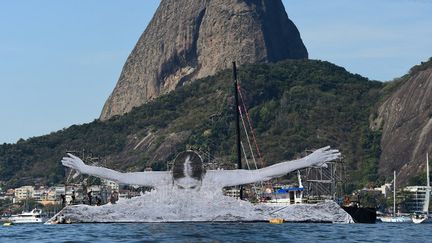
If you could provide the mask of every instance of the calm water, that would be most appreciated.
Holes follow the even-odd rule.
[[[65,225],[17,225],[9,227],[0,226],[0,242],[139,242],[150,241],[173,242],[292,242],[419,242],[432,242],[432,225],[396,224],[377,224],[373,225],[359,224],[344,225],[322,224],[291,224],[273,225],[265,223],[157,223],[155,224],[87,224]]]

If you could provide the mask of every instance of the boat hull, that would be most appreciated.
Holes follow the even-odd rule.
[[[11,218],[8,220],[14,224],[25,224],[40,223],[44,223],[43,219],[41,218]]]
[[[371,224],[376,223],[377,216],[376,213],[376,209],[374,208],[353,207],[351,206],[342,206],[342,207],[347,213],[351,215],[351,216],[355,222],[356,223],[366,223]]]
[[[413,222],[411,218],[410,217],[402,216],[390,217],[392,216],[385,216],[383,217],[379,217],[378,219],[382,221],[380,222],[387,223],[411,223]]]
[[[432,218],[431,218],[427,216],[420,217],[416,216],[413,216],[412,219],[413,223],[418,224],[428,224],[432,223]]]

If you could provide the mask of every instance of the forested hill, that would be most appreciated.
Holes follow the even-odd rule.
[[[100,158],[99,164],[123,171],[141,171],[148,167],[158,170],[166,169],[166,162],[172,160],[177,152],[190,148],[210,154],[227,167],[234,163],[235,153],[235,131],[232,101],[232,90],[231,71],[227,70],[213,76],[187,84],[175,91],[134,109],[125,115],[102,122],[97,120],[89,124],[77,125],[43,136],[20,141],[16,144],[4,144],[0,146],[0,180],[5,181],[9,187],[25,184],[64,182],[64,169],[60,164],[60,159],[68,151],[77,151],[79,156],[82,151]],[[354,185],[377,181],[377,163],[380,151],[380,132],[369,131],[369,117],[374,110],[384,84],[351,74],[344,69],[327,62],[308,60],[290,60],[274,64],[269,64],[242,66],[239,72],[242,90],[256,131],[257,139],[268,165],[282,160],[294,158],[307,149],[312,149],[330,145],[341,150],[347,165],[350,180]]]

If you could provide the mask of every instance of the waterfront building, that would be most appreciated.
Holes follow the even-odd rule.
[[[101,181],[102,185],[106,186],[112,189],[110,190],[112,191],[119,191],[119,184],[113,181],[105,179],[101,179]]]
[[[15,190],[13,189],[8,189],[4,194],[4,199],[7,199],[14,200],[15,196]]]
[[[62,194],[64,195],[65,193],[65,187],[61,185],[58,186],[50,187],[46,193],[46,196],[44,196],[44,200],[51,201],[56,201],[60,199]]]
[[[385,184],[379,187],[375,188],[374,189],[374,190],[379,191],[383,194],[386,199],[388,195],[391,195],[392,191],[392,183],[385,183]]]
[[[44,193],[44,190],[42,189],[43,190],[39,189],[35,189],[33,195],[33,197],[32,198],[38,201],[41,201],[43,197]]]
[[[14,194],[15,198],[17,201],[21,201],[26,199],[33,198],[35,190],[34,186],[23,186],[18,188],[17,187],[14,191]]]
[[[425,186],[408,186],[403,189],[403,193],[405,194],[405,208],[408,213],[420,212],[423,211],[423,207],[425,202],[426,191],[427,187]]]

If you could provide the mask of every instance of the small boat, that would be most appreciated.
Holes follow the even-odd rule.
[[[13,215],[7,220],[14,224],[29,223],[42,223],[44,222],[44,218],[42,214],[42,210],[40,209],[34,209],[29,212],[22,212],[21,214]]]
[[[383,216],[377,217],[381,222],[386,223],[410,223],[412,222],[412,218],[408,216],[398,215],[396,215],[396,171],[394,171],[394,177],[393,184],[394,182],[393,189],[393,215]]]
[[[412,218],[412,222],[416,224],[425,223],[432,223],[432,219],[430,218],[428,214],[426,214],[423,212],[417,212],[413,214]]]
[[[269,191],[265,194],[266,200],[261,201],[261,204],[271,206],[287,206],[295,204],[303,204],[303,196],[304,188],[302,184],[301,176],[300,171],[297,171],[298,181],[299,186],[297,187],[291,187],[285,188],[283,187],[279,188],[275,188],[274,187],[273,192]]]
[[[422,212],[416,212],[412,217],[412,221],[417,224],[424,223],[432,223],[432,218],[429,217],[429,211],[430,195],[431,191],[430,182],[429,169],[429,165],[428,154],[426,154],[426,167],[427,183],[426,187],[425,198]]]
[[[409,223],[413,222],[412,218],[408,216],[382,216],[377,218],[380,220],[384,223]]]
[[[282,224],[284,223],[284,219],[280,218],[273,218],[269,220],[269,223],[272,224]]]

